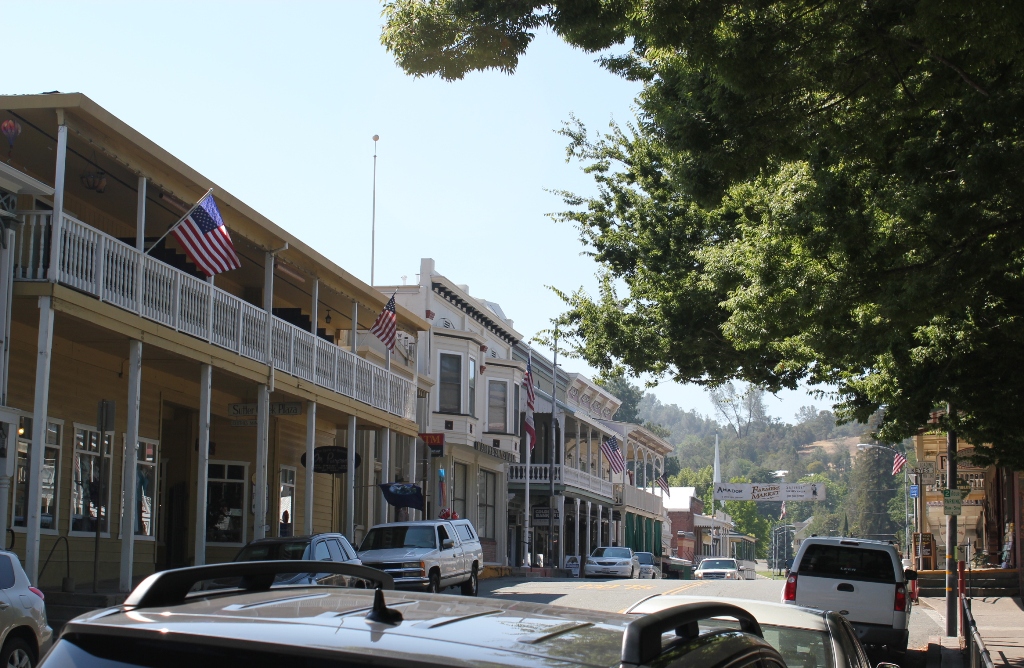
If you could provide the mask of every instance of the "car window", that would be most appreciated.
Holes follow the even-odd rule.
[[[895,573],[892,559],[888,551],[865,548],[825,544],[813,544],[808,546],[798,566],[799,575],[895,583]]]
[[[637,553],[637,557],[640,564],[650,565],[654,563],[651,553]]]
[[[736,569],[737,565],[735,561],[730,559],[705,559],[700,564],[698,568],[703,569]]]
[[[274,542],[253,543],[244,547],[236,557],[234,561],[299,560],[308,559],[309,540],[304,541]]]
[[[437,546],[435,539],[436,534],[432,526],[392,526],[372,528],[360,545],[360,551],[400,548],[433,548]]]
[[[630,559],[632,555],[629,548],[605,547],[594,549],[592,556],[595,557],[613,558],[622,559]]]
[[[845,638],[844,649],[844,653],[847,653],[847,660],[850,666],[855,667],[859,664],[860,668],[872,668],[872,663],[868,657],[862,645],[857,638],[856,632],[846,618],[840,615],[835,615],[836,622]],[[848,646],[852,647],[854,654],[848,654]]]
[[[336,539],[327,539],[326,542],[331,555],[331,560],[340,562],[347,560],[347,557],[342,550],[340,545]]]
[[[9,555],[0,555],[0,589],[9,589],[15,585],[15,574],[12,562]]]
[[[450,538],[450,536],[444,526],[437,526],[438,542],[439,545],[443,546],[443,541]]]
[[[830,637],[827,632],[808,629],[777,626],[766,624],[762,621],[761,625],[764,639],[780,653],[790,668],[835,668]],[[739,623],[731,619],[716,618],[699,622],[701,633],[725,630],[739,630]]]
[[[457,532],[461,539],[465,541],[470,541],[474,540],[474,537],[472,531],[468,525],[462,524],[456,526]]]
[[[341,548],[346,560],[358,558],[356,556],[354,548],[343,535],[339,540]]]
[[[321,561],[331,561],[331,555],[328,547],[326,541],[319,541],[314,548],[314,560]]]

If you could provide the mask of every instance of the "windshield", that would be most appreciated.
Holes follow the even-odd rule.
[[[643,553],[641,552],[636,555],[640,564],[649,565],[654,564],[653,555],[650,553]]]
[[[827,632],[808,629],[774,626],[761,623],[764,639],[780,652],[789,667],[796,668],[834,668],[833,655],[830,638]],[[733,620],[718,618],[699,622],[701,633],[728,629],[739,629],[739,624]]]
[[[259,561],[282,560],[304,560],[308,558],[309,539],[303,541],[275,542],[254,543],[246,546],[236,556],[235,561]]]
[[[737,569],[737,565],[735,561],[731,559],[706,559],[699,564],[699,569]]]
[[[890,583],[895,581],[895,572],[892,559],[888,551],[839,545],[823,544],[813,544],[808,546],[799,566],[799,574],[831,578],[867,580]]]
[[[433,526],[394,526],[372,528],[360,545],[359,551],[401,548],[436,548],[436,536]]]
[[[630,559],[631,556],[629,548],[603,547],[594,550],[592,557],[599,557],[623,559]]]

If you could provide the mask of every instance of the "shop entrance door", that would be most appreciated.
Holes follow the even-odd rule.
[[[194,514],[191,505],[194,496],[191,492],[192,462],[193,450],[191,446],[195,440],[193,428],[197,417],[197,411],[171,404],[165,404],[161,436],[163,462],[160,516],[158,520],[158,531],[157,570],[192,565],[190,519]]]

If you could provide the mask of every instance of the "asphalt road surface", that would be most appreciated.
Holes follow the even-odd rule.
[[[734,581],[634,580],[496,578],[480,581],[480,596],[508,599],[611,612],[623,612],[634,604],[650,596],[660,594],[684,594],[689,596],[726,597],[776,602],[780,601],[784,581],[760,578],[756,580]],[[899,662],[906,668],[924,668],[925,654],[930,637],[942,635],[941,619],[925,606],[914,606],[911,617],[909,650],[907,657]],[[896,659],[870,647],[869,654],[874,663]]]

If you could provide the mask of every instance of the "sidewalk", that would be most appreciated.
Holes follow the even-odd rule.
[[[1005,667],[1024,668],[1024,609],[1020,598],[973,598],[971,609],[981,635],[996,668]],[[960,645],[958,637],[930,637],[929,647],[928,668],[960,668],[965,662],[959,650]],[[945,610],[945,598],[923,598],[919,599],[923,610],[944,628]]]

